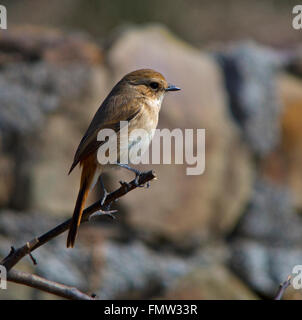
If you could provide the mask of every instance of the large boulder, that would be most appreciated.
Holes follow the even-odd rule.
[[[211,56],[198,51],[178,39],[161,26],[152,26],[136,29],[130,29],[121,34],[113,44],[109,51],[107,60],[112,71],[113,83],[120,79],[127,72],[141,68],[152,68],[163,73],[167,80],[180,87],[182,91],[166,96],[160,115],[159,128],[175,129],[200,128],[207,130],[205,143],[206,151],[205,172],[201,175],[187,176],[185,168],[189,165],[147,165],[145,169],[154,168],[158,175],[159,180],[148,190],[134,192],[121,201],[128,210],[130,224],[145,233],[151,232],[182,242],[189,242],[204,238],[219,236],[228,232],[234,227],[250,194],[252,177],[250,154],[240,137],[239,131],[232,119],[226,101],[226,95],[219,66]],[[121,171],[116,174],[115,181],[125,174]]]
[[[284,105],[284,110],[280,119],[282,132],[280,141],[278,147],[268,158],[264,165],[264,174],[280,184],[285,184],[290,187],[294,201],[294,204],[297,209],[302,209],[302,201],[301,197],[302,187],[302,169],[301,165],[302,161],[302,89],[302,80],[289,74],[281,73],[278,79],[279,94]]]
[[[285,65],[287,60],[275,50],[253,42],[248,41],[244,41],[227,46],[223,46],[216,55],[218,61],[223,69],[225,84],[228,92],[229,104],[231,112],[242,131],[243,136],[255,155],[261,158],[264,157],[274,149],[280,140],[280,120],[283,108],[283,104],[278,91],[278,75],[280,71]]]

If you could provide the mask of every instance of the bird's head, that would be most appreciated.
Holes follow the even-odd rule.
[[[152,101],[156,101],[161,104],[165,93],[171,91],[177,91],[181,89],[177,87],[168,83],[162,74],[151,69],[140,69],[127,74],[123,78],[120,82],[124,89],[128,90],[132,93],[137,96],[142,96],[151,100]]]

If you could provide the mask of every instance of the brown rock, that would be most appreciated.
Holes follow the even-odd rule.
[[[34,26],[29,26],[15,27],[17,26],[7,29],[7,32],[2,32],[0,36],[0,63],[13,61],[28,60],[42,60],[54,63],[73,63],[71,62],[90,64],[99,64],[104,60],[100,48],[85,35],[81,34],[65,34],[56,29],[52,29]]]
[[[217,265],[210,265],[207,267],[196,269],[188,275],[179,280],[176,285],[167,292],[161,299],[176,300],[254,300],[259,298],[251,291],[233,274],[223,266]]]
[[[282,298],[282,300],[300,300],[302,299],[302,295],[301,290],[294,289],[293,286],[291,286],[287,288]]]
[[[128,208],[130,223],[141,230],[155,232],[181,241],[185,240],[222,234],[231,230],[237,221],[249,196],[251,188],[251,163],[249,153],[241,141],[238,131],[229,114],[220,70],[215,62],[209,55],[201,53],[176,38],[162,27],[155,26],[130,30],[122,35],[113,46],[108,55],[108,60],[114,72],[116,82],[121,76],[130,71],[141,68],[153,68],[163,73],[170,82],[181,87],[183,91],[167,95],[163,104],[160,116],[159,128],[206,128],[206,167],[203,175],[187,176],[185,169],[188,165],[147,165],[148,169],[154,168],[158,175],[158,182],[153,183],[149,190],[134,191],[121,201]],[[120,171],[115,174],[115,181],[119,179],[128,173]]]
[[[293,193],[295,207],[302,208],[302,201],[301,197],[302,187],[302,169],[301,165],[302,161],[302,89],[302,80],[286,74],[281,74],[278,80],[279,92],[284,105],[284,109],[281,120],[282,130],[282,134],[280,143],[278,147],[264,162],[263,166],[264,174],[277,183],[289,185]]]
[[[72,34],[68,35],[52,29],[32,27],[11,28],[7,33],[0,33],[0,51],[10,59],[1,59],[2,71],[0,77],[0,102],[2,107],[0,124],[4,131],[6,139],[3,143],[11,160],[1,157],[0,168],[1,181],[5,181],[8,192],[4,192],[0,202],[10,202],[12,207],[20,209],[36,209],[42,212],[46,210],[58,214],[72,212],[77,191],[79,179],[76,170],[69,178],[67,174],[78,144],[92,117],[107,93],[107,76],[104,66],[100,64],[102,60],[102,51],[84,35]],[[9,165],[14,169],[12,187],[8,184]]]
[[[56,214],[71,214],[74,208],[80,180],[80,171],[76,168],[69,177],[67,174],[69,170],[77,147],[93,115],[99,106],[101,97],[105,95],[106,82],[105,81],[105,74],[101,69],[97,68],[94,70],[89,70],[91,73],[87,86],[89,89],[83,97],[79,100],[70,104],[64,104],[59,113],[49,116],[44,128],[39,139],[39,154],[34,167],[31,173],[32,177],[31,190],[32,199],[31,202],[31,207],[42,212],[46,210]]]
[[[12,157],[7,154],[4,154],[1,144],[1,136],[0,139],[0,206],[3,207],[8,205],[12,194],[14,182],[14,162],[12,158]]]

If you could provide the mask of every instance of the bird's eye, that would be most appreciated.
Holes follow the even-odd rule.
[[[158,89],[159,85],[157,82],[151,82],[150,85],[151,88],[155,90],[156,89]]]

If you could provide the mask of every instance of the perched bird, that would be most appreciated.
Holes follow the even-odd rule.
[[[173,85],[168,84],[163,75],[151,69],[141,69],[132,72],[126,75],[117,83],[101,105],[97,111],[79,145],[75,154],[73,163],[70,169],[69,174],[79,162],[82,169],[80,187],[67,239],[67,247],[73,247],[81,220],[84,207],[89,191],[93,188],[102,173],[106,167],[112,167],[112,164],[103,165],[98,162],[97,155],[98,149],[105,142],[98,141],[97,136],[101,129],[112,129],[117,135],[118,142],[122,141],[120,121],[128,121],[128,136],[135,129],[144,129],[148,134],[146,139],[136,139],[135,135],[128,141],[126,145],[121,144],[117,151],[117,157],[115,165],[123,167],[134,172],[138,178],[140,172],[124,164],[119,163],[123,152],[127,152],[131,153],[131,147],[136,144],[141,144],[142,149],[147,149],[152,139],[154,130],[157,126],[159,113],[165,93],[169,91],[176,91],[181,89]],[[106,193],[102,180],[101,181],[104,193],[102,203],[105,201]]]

